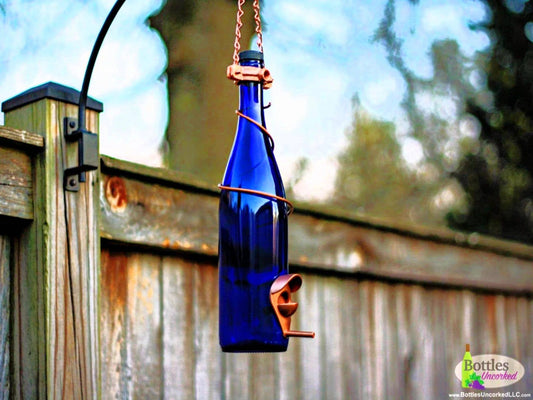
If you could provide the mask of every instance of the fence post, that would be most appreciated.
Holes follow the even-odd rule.
[[[79,93],[73,89],[51,82],[34,88],[2,103],[6,126],[36,133],[44,137],[45,150],[35,157],[35,218],[20,240],[13,282],[19,282],[18,292],[14,293],[13,372],[13,394],[15,398],[94,399],[99,398],[98,302],[100,249],[98,219],[98,201],[99,175],[97,171],[86,173],[86,183],[81,183],[79,192],[68,192],[63,189],[63,170],[76,165],[78,152],[77,143],[66,142],[64,136],[64,117],[77,118],[77,104]],[[94,133],[98,132],[98,114],[103,110],[102,103],[89,99],[87,114],[87,129]]]

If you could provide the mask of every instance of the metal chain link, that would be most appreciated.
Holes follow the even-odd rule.
[[[238,0],[238,8],[236,20],[235,37],[234,46],[233,61],[234,65],[239,63],[240,40],[242,36],[241,32],[242,24],[242,17],[244,13],[243,7],[246,0]],[[255,31],[257,35],[257,44],[260,52],[263,52],[263,47],[262,32],[260,14],[260,7],[259,0],[254,0],[253,4],[254,14],[254,18],[256,25]]]
[[[263,52],[262,33],[261,25],[259,0],[254,0],[253,6],[254,10],[254,19],[256,23],[256,27],[255,31],[257,34],[257,44],[260,52]]]
[[[240,30],[243,24],[242,21],[242,16],[244,15],[243,6],[246,0],[238,0],[238,5],[237,18],[235,32],[234,51],[233,56],[233,60],[234,64],[238,64],[239,62],[240,41],[241,37],[241,32]]]

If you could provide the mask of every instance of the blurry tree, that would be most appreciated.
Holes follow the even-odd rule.
[[[433,200],[442,189],[442,182],[435,180],[434,169],[422,168],[416,171],[409,168],[402,156],[401,147],[398,141],[393,123],[375,119],[362,108],[356,100],[354,110],[353,125],[347,133],[348,145],[338,158],[339,166],[335,182],[334,204],[342,208],[348,209],[376,217],[380,217],[404,223],[418,223],[428,225],[437,225],[443,219],[443,212]]]
[[[439,218],[430,211],[434,205],[443,200],[443,193],[448,190],[448,209],[447,222],[452,228],[478,232],[533,243],[533,158],[526,156],[533,148],[533,5],[531,1],[515,0],[481,0],[487,7],[487,21],[470,28],[486,31],[492,43],[484,52],[478,52],[471,60],[463,55],[457,42],[447,39],[434,42],[430,54],[433,66],[433,76],[429,79],[419,78],[407,65],[402,55],[402,40],[394,31],[396,0],[387,0],[383,18],[374,36],[374,41],[385,46],[389,63],[399,71],[405,82],[407,89],[402,104],[411,127],[409,135],[420,143],[425,153],[420,167],[431,170],[435,182],[447,189],[439,191],[423,182],[408,179],[391,155],[401,158],[400,151],[394,150],[393,141],[385,140],[371,153],[376,156],[382,152],[389,155],[368,163],[368,153],[351,149],[362,148],[364,138],[357,138],[357,132],[365,132],[356,120],[349,147],[340,157],[340,170],[336,188],[342,192],[341,182],[358,179],[378,194],[380,185],[391,187],[387,190],[397,204],[382,205],[398,210],[399,216],[389,213],[390,217],[401,218],[401,214],[410,208],[406,199],[427,210],[423,214]],[[344,206],[357,206],[369,196],[342,196],[338,197]],[[452,103],[455,115],[451,116],[438,107],[439,99]],[[402,181],[421,196],[422,203],[400,186]],[[374,135],[384,135],[385,125],[373,123]],[[394,180],[380,171],[384,166],[396,172]],[[486,77],[486,84],[479,84],[473,76]],[[448,180],[454,177],[462,188],[462,192]],[[386,210],[375,210],[371,213],[387,215]],[[367,189],[353,188],[354,193],[364,193]],[[369,166],[373,168],[373,173],[362,171]],[[419,0],[407,0],[414,5]],[[361,167],[354,167],[353,163],[361,163]],[[381,196],[372,201],[382,202]],[[430,104],[437,99],[436,106]]]
[[[478,145],[474,150],[464,152],[460,165],[453,174],[461,184],[467,194],[468,206],[465,212],[451,211],[448,217],[449,224],[454,228],[481,232],[501,237],[533,243],[533,158],[531,154],[533,148],[533,3],[529,1],[507,0],[483,0],[490,9],[491,16],[488,21],[472,28],[485,30],[493,42],[486,55],[487,60],[485,72],[492,101],[488,104],[475,97],[469,98],[466,111],[476,117],[481,126]]]
[[[335,183],[335,201],[342,206],[348,204],[356,205],[358,212],[385,217],[396,217],[400,208],[403,213],[405,204],[399,203],[410,197],[408,191],[412,190],[410,172],[405,166],[401,154],[401,148],[396,138],[394,125],[392,123],[373,119],[360,105],[356,105],[353,125],[348,134],[349,146],[338,156],[339,167]]]
[[[380,23],[374,35],[373,41],[384,46],[390,64],[400,73],[406,84],[403,106],[411,129],[407,134],[421,145],[425,156],[416,169],[409,169],[403,161],[395,127],[389,122],[374,119],[356,105],[348,146],[340,156],[334,203],[344,208],[355,209],[374,215],[427,224],[444,224],[445,209],[449,211],[446,220],[451,227],[525,241],[533,243],[533,159],[526,156],[532,148],[533,88],[533,3],[525,0],[478,0],[487,6],[487,22],[470,28],[487,32],[492,44],[471,58],[464,57],[457,41],[446,39],[433,42],[430,52],[434,76],[425,79],[416,75],[404,60],[402,52],[403,40],[394,32],[396,0],[388,0]],[[193,174],[210,183],[217,183],[221,178],[233,137],[237,92],[233,84],[224,78],[225,67],[231,62],[236,7],[233,0],[169,0],[159,14],[151,18],[152,25],[160,32],[168,48],[168,78],[170,118],[167,134],[169,167]],[[253,31],[252,12],[247,8],[241,44],[249,43]],[[421,0],[404,0],[416,6]],[[453,116],[444,110],[451,105]],[[302,160],[300,168],[303,172],[306,166]]]
[[[289,199],[297,197],[296,196],[294,188],[302,179],[309,166],[309,159],[305,157],[301,157],[296,161],[294,171],[291,177],[284,183],[286,195]]]
[[[447,209],[452,205],[458,210],[464,209],[462,191],[450,176],[450,170],[457,161],[456,152],[450,152],[451,143],[457,139],[457,123],[443,116],[441,108],[429,105],[426,98],[447,99],[452,98],[459,110],[464,108],[464,99],[475,91],[467,79],[473,67],[467,63],[456,41],[446,39],[433,43],[430,54],[434,75],[428,79],[419,78],[407,65],[402,56],[402,40],[394,33],[395,11],[395,0],[389,0],[386,5],[384,16],[375,33],[373,40],[384,45],[389,63],[399,71],[407,87],[402,103],[410,128],[408,135],[420,144],[424,153],[424,158],[415,169],[408,168],[403,158],[394,125],[389,122],[375,120],[357,105],[352,129],[348,136],[349,143],[347,148],[339,157],[339,168],[335,186],[334,201],[341,208],[357,210],[366,214],[411,223],[442,226]],[[457,146],[465,144],[463,139]]]
[[[234,84],[225,77],[226,67],[232,63],[233,47],[235,35],[236,1],[226,0],[168,0],[159,13],[150,18],[151,25],[160,32],[168,51],[168,64],[167,68],[169,103],[169,120],[166,136],[166,163],[171,168],[194,175],[207,183],[215,184],[220,182],[232,144],[236,121],[235,110],[238,106],[238,92]],[[254,30],[252,2],[248,1],[245,5],[242,31],[241,48],[246,49]]]
[[[410,127],[408,135],[419,142],[424,152],[424,162],[431,165],[439,174],[439,179],[445,179],[456,160],[450,149],[458,138],[458,128],[456,118],[464,110],[467,99],[475,94],[476,90],[470,82],[471,73],[479,68],[480,58],[477,63],[467,59],[461,52],[458,44],[455,40],[449,39],[438,40],[432,44],[429,55],[431,59],[433,74],[431,78],[425,79],[418,77],[407,65],[402,55],[403,40],[397,36],[394,30],[395,18],[395,6],[396,0],[388,0],[385,9],[384,16],[373,38],[374,42],[382,44],[387,52],[387,58],[390,64],[399,71],[406,84],[406,91],[402,102]],[[453,103],[454,115],[448,115],[443,109],[446,103]],[[419,0],[409,0],[412,4],[417,4]]]

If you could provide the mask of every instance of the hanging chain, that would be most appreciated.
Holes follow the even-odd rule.
[[[260,9],[259,0],[254,0],[253,6],[254,10],[254,19],[256,23],[256,27],[255,31],[257,35],[257,43],[259,50],[259,51],[263,53],[262,34],[261,22],[260,15]]]
[[[240,49],[240,40],[242,36],[241,29],[243,25],[242,18],[244,14],[243,5],[244,7],[245,0],[238,0],[238,8],[236,22],[233,61],[234,65],[239,63],[239,56],[238,56]],[[254,14],[254,18],[256,26],[255,31],[257,35],[257,45],[260,52],[263,52],[263,44],[261,23],[260,14],[260,7],[259,0],[254,0],[253,4]]]
[[[227,77],[232,80],[237,84],[241,81],[247,80],[250,81],[262,82],[264,89],[269,89],[272,85],[273,80],[269,72],[266,68],[262,68],[247,66],[240,66],[239,61],[240,41],[242,36],[241,29],[243,25],[242,18],[244,14],[243,5],[244,7],[245,0],[238,0],[238,8],[236,20],[233,60],[233,64],[227,67]],[[263,53],[263,43],[260,13],[260,0],[254,0],[253,5],[254,12],[255,30],[257,37],[257,45],[261,53]]]
[[[243,24],[242,21],[242,16],[244,15],[243,6],[246,0],[238,0],[238,5],[237,18],[235,32],[234,50],[233,57],[233,63],[238,65],[239,61],[239,55],[240,47],[241,31],[240,31]]]

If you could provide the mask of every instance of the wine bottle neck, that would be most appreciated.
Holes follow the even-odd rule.
[[[262,83],[253,81],[241,81],[239,84],[239,108],[242,113],[262,124],[263,122],[263,87]],[[240,65],[244,67],[248,67],[263,68],[263,63],[258,59],[245,59],[240,61]]]
[[[257,82],[249,82],[245,81],[240,83],[239,88],[240,88],[239,93],[239,110],[244,114],[255,120],[260,123],[262,123],[263,117],[262,118],[263,102],[263,92],[261,84]]]

